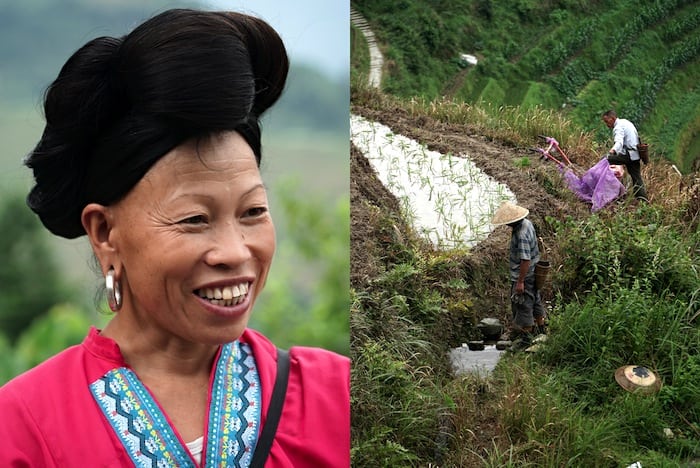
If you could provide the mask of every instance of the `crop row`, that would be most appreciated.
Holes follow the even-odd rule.
[[[661,31],[661,39],[665,42],[671,42],[677,40],[696,28],[700,25],[700,5],[694,6],[694,8],[687,12],[683,11],[677,15],[675,21],[669,21],[665,28]]]
[[[635,94],[638,98],[627,103],[623,108],[624,115],[628,115],[631,119],[640,121],[653,106],[656,100],[656,94],[661,86],[665,82],[676,67],[692,60],[697,57],[700,52],[700,37],[694,36],[680,44],[669,52],[665,60],[646,76],[640,87]]]
[[[610,66],[611,61],[615,59],[615,55],[609,52],[598,67],[594,66],[590,57],[579,57],[566,65],[558,75],[549,78],[549,84],[561,94],[569,97],[574,96],[590,81],[600,78],[606,68]],[[690,17],[684,16],[677,16],[676,19],[665,22],[663,31],[673,30],[673,34],[664,34],[662,31],[662,36],[670,37],[682,30],[686,32],[693,22],[684,21]],[[663,13],[664,9],[655,7],[651,7],[644,10],[642,15],[631,22],[628,26],[634,28],[642,28],[644,24],[655,19],[657,15]],[[700,10],[694,10],[692,13],[697,15],[700,19]],[[678,66],[684,62],[677,62]],[[676,26],[682,22],[682,26]],[[621,44],[617,49],[621,49]]]
[[[575,29],[565,34],[564,38],[554,37],[549,38],[530,54],[524,55],[524,61],[532,60],[535,68],[535,72],[542,75],[546,74],[559,67],[573,54],[587,45],[591,40],[596,31],[598,23],[596,19],[589,18],[579,23]]]
[[[573,29],[560,29],[558,34],[553,34],[545,39],[532,54],[527,54],[523,59],[533,61],[535,65],[535,72],[541,74],[549,74],[555,69],[561,67],[565,62],[591,42],[602,23],[601,18],[588,18],[582,21]],[[605,58],[607,65],[630,44],[629,38],[638,33],[646,27],[657,23],[666,17],[680,3],[686,3],[680,0],[670,0],[661,5],[646,6],[639,9],[638,1],[631,1],[617,4],[619,11],[634,10],[639,13],[618,29],[610,41],[606,43],[608,53]],[[541,53],[544,49],[547,53]]]
[[[633,42],[629,39],[636,36],[646,28],[656,24],[668,17],[680,4],[689,3],[679,0],[667,0],[660,4],[648,5],[640,8],[637,1],[627,2],[633,4],[638,13],[635,17],[629,18],[627,23],[621,28],[617,30],[606,44],[609,45],[608,52],[603,61],[603,66],[607,68],[620,54],[624,54],[629,48]]]
[[[637,15],[629,19],[625,25],[614,33],[606,43],[606,51],[603,55],[594,57],[579,56],[570,62],[556,75],[550,78],[549,82],[561,95],[570,97],[576,95],[590,80],[597,79],[601,73],[611,65],[616,58],[627,51],[633,42],[629,39],[638,35],[647,27],[657,23],[669,15],[679,3],[685,3],[679,0],[666,2],[662,5],[654,5],[642,7]],[[669,21],[664,24],[663,30],[680,22],[682,18],[678,18],[674,21]]]
[[[686,93],[674,102],[674,112],[667,115],[663,125],[659,130],[656,140],[658,147],[655,152],[670,155],[674,154],[674,159],[682,172],[690,172],[692,169],[692,160],[693,154],[686,151],[694,132],[693,125],[697,126],[697,121],[700,117],[695,117],[696,123],[692,124],[694,119],[688,120],[688,116],[697,116],[696,110],[700,105],[700,91],[695,91]]]
[[[401,135],[394,134],[387,126],[352,115],[351,120],[351,140],[372,165],[379,179],[398,201],[404,216],[416,231],[438,248],[460,248],[472,246],[487,236],[492,229],[491,217],[501,202],[515,198],[510,190],[487,175],[464,155],[440,154],[415,141]]]

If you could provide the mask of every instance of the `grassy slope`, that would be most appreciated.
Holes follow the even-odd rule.
[[[497,105],[517,105],[562,108],[585,130],[597,129],[599,141],[609,138],[608,130],[600,125],[599,114],[611,106],[635,121],[657,155],[663,155],[688,172],[699,155],[700,137],[696,115],[700,93],[693,78],[699,64],[697,39],[700,35],[700,3],[694,0],[658,2],[649,1],[589,2],[580,1],[558,2],[461,0],[426,3],[412,0],[398,2],[361,0],[352,3],[367,18],[384,47],[387,60],[384,83],[384,91],[404,97],[418,95],[433,98],[446,94],[445,83],[452,83],[462,71],[457,60],[460,53],[475,53],[481,63],[468,73],[453,97],[468,102],[490,102]]]
[[[540,359],[519,356],[507,361],[494,379],[459,379],[447,383],[429,348],[444,346],[444,337],[435,333],[433,321],[447,314],[424,305],[435,302],[448,311],[456,304],[434,288],[428,296],[420,285],[439,285],[458,271],[454,280],[466,278],[469,283],[459,299],[469,305],[476,286],[469,280],[489,273],[471,269],[471,264],[458,253],[436,254],[423,251],[404,234],[390,243],[391,235],[380,237],[385,254],[376,260],[386,269],[357,290],[353,313],[354,397],[353,460],[364,466],[425,466],[441,458],[445,466],[624,466],[638,459],[645,466],[680,466],[682,460],[700,456],[699,389],[693,376],[700,362],[696,357],[700,346],[700,331],[689,315],[697,309],[697,251],[698,191],[680,193],[674,179],[656,174],[668,169],[652,163],[645,172],[661,195],[657,207],[622,210],[576,221],[572,219],[557,227],[555,246],[564,260],[556,289],[563,292],[551,323],[557,328],[548,352]],[[479,118],[478,113],[439,101],[422,105],[412,100],[403,104],[419,126],[431,118],[481,129],[491,138],[513,142],[509,129],[521,130],[520,138],[529,139],[530,130],[554,119],[538,117],[525,113],[514,122]],[[652,362],[662,374],[665,386],[659,397],[647,398],[622,392],[610,377],[610,369],[628,362]],[[561,141],[574,142],[578,137],[574,126],[563,126]],[[656,99],[674,102],[673,91],[667,86]],[[381,99],[375,96],[362,103],[381,110]],[[505,89],[491,77],[491,93],[496,94]],[[527,86],[524,96],[543,92],[536,86]],[[675,72],[672,79],[682,89],[684,79]],[[666,440],[662,430],[671,428],[675,438]],[[445,417],[454,425],[445,436]],[[382,228],[384,211],[374,229]],[[430,345],[419,342],[427,335]]]

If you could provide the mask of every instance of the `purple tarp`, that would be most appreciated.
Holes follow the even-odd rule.
[[[595,212],[625,193],[625,187],[615,176],[607,159],[604,158],[595,165],[579,177],[571,170],[567,169],[563,175],[568,187],[582,200],[592,204],[591,211]]]

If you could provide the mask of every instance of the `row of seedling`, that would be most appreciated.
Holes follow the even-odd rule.
[[[404,136],[396,134],[387,126],[353,115],[351,119],[351,141],[371,164],[381,182],[400,201],[405,217],[412,221],[414,229],[428,239],[438,248],[455,248],[470,247],[482,240],[492,231],[491,218],[497,207],[505,200],[515,200],[513,193],[504,185],[496,181],[478,168],[466,154],[443,154],[430,150],[426,146]]]

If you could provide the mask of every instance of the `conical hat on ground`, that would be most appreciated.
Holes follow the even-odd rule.
[[[658,391],[661,385],[661,382],[654,373],[645,367],[636,365],[629,365],[618,368],[615,374],[615,378],[619,385],[631,392],[638,390],[644,393],[652,393]]]

